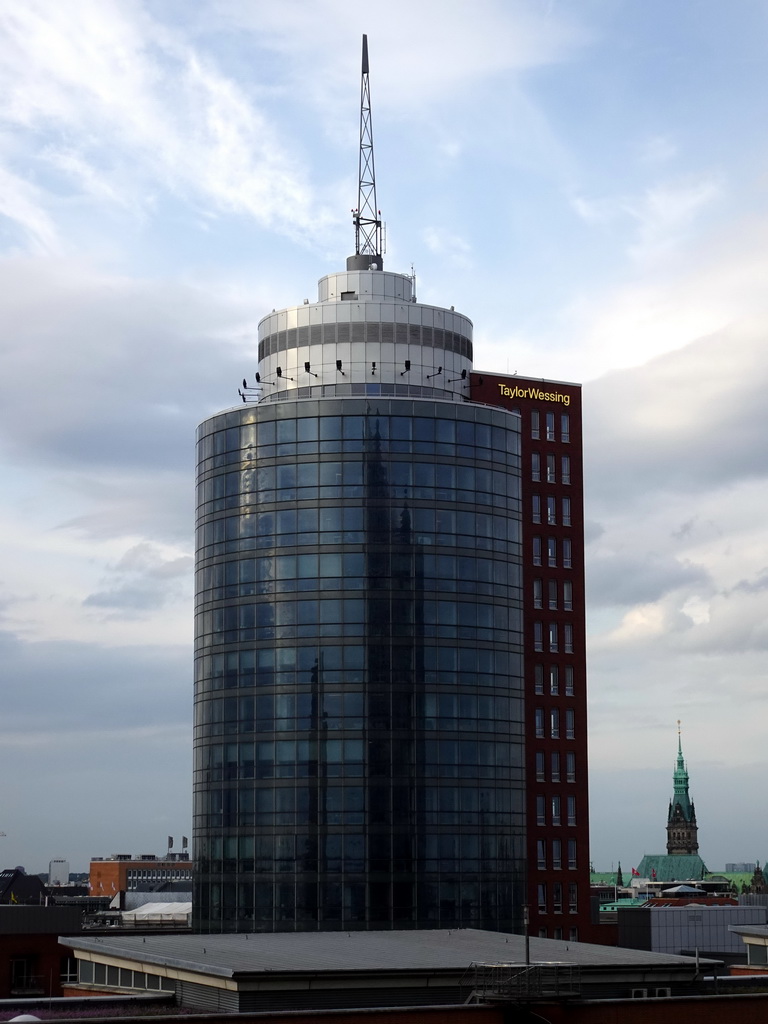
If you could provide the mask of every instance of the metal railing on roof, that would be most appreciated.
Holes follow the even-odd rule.
[[[466,1002],[525,1002],[534,1000],[576,998],[581,993],[581,979],[579,965],[557,962],[540,962],[531,964],[519,963],[472,963],[462,981],[462,987],[471,990]]]

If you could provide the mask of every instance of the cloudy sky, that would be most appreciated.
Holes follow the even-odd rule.
[[[340,267],[353,248],[360,34],[369,33],[379,203],[388,225],[387,268],[417,274],[419,300],[460,309],[475,321],[476,366],[585,383],[586,426],[593,859],[599,869],[661,851],[680,717],[706,862],[768,858],[763,809],[768,652],[768,301],[768,88],[765,75],[768,9],[763,1],[622,0],[391,0],[377,7],[344,0],[24,0],[0,0],[0,610],[2,862],[44,871],[53,855],[84,871],[91,855],[164,850],[166,835],[189,835],[193,437],[196,422],[237,400],[236,383],[255,368],[256,325],[270,309],[316,298],[316,278]]]

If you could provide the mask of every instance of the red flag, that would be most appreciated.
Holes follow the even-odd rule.
[[[656,880],[656,870],[654,869],[652,869],[651,876],[652,880]]]
[[[638,876],[639,878],[639,871],[638,871],[633,867],[631,870],[632,877],[633,876]]]

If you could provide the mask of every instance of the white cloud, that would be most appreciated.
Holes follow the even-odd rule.
[[[45,170],[55,169],[95,201],[137,205],[139,213],[159,187],[169,195],[180,192],[213,211],[245,213],[265,225],[298,237],[319,229],[329,216],[312,201],[311,188],[298,158],[289,152],[279,130],[242,89],[209,61],[189,48],[181,35],[151,19],[141,8],[114,0],[86,0],[73,8],[56,7],[42,0],[34,0],[6,12],[2,24],[5,60],[0,61],[0,88],[11,97],[6,118],[23,137],[26,151],[16,153],[13,163],[38,166],[37,207],[46,206],[48,218],[54,215],[60,185]]]
[[[45,210],[45,197],[42,191],[29,182],[25,181],[5,167],[0,167],[0,214],[14,223],[20,230],[20,237],[25,243],[24,248],[33,253],[41,255],[58,253],[62,250],[59,235],[54,221]]]
[[[628,227],[627,253],[634,259],[641,262],[665,259],[687,240],[691,229],[700,215],[722,197],[722,186],[713,178],[703,178],[698,180],[661,182],[645,188],[639,195],[623,195],[595,198],[577,195],[570,199],[571,207],[583,221],[591,225],[603,227],[626,223]]]
[[[678,247],[701,212],[715,202],[721,195],[720,185],[711,179],[687,183],[665,183],[647,190],[639,202],[629,201],[624,208],[637,224],[637,242],[630,247],[631,256],[639,260],[658,259],[667,255]]]
[[[441,255],[448,261],[462,268],[468,268],[471,264],[471,246],[466,240],[455,234],[431,226],[423,229],[422,236],[428,251]]]
[[[165,606],[171,598],[188,597],[189,583],[194,563],[193,556],[144,540],[129,548],[114,565],[109,567],[102,588],[88,595],[83,602],[84,606],[109,610],[120,619],[127,616],[146,616]]]
[[[664,133],[647,138],[641,146],[641,159],[651,164],[657,164],[668,163],[679,155],[679,149],[676,141]]]
[[[503,71],[524,71],[569,59],[590,41],[589,29],[562,10],[554,16],[520,0],[480,0],[470,8],[460,0],[428,0],[416,6],[406,0],[392,0],[386,14],[373,25],[367,9],[350,7],[346,0],[323,0],[308,5],[304,0],[286,0],[278,5],[253,7],[230,0],[219,0],[215,14],[217,27],[227,24],[230,31],[246,29],[281,55],[293,67],[294,87],[306,91],[310,86],[319,101],[325,103],[330,91],[347,97],[350,72],[359,67],[361,33],[368,33],[378,108],[428,103],[464,88],[481,77],[492,77]],[[312,75],[307,77],[307,59],[312,61]]]

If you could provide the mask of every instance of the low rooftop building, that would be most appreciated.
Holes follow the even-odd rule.
[[[469,929],[445,931],[328,932],[260,934],[79,936],[63,939],[78,960],[78,982],[67,990],[69,994],[174,991],[177,1003],[190,1008],[228,1012],[451,1004],[465,1003],[480,986],[484,992],[493,980],[501,977],[512,1001],[522,978],[530,989],[570,998],[627,998],[638,992],[655,996],[698,992],[701,971],[714,972],[720,963],[630,949],[531,938],[527,946],[523,936]]]

